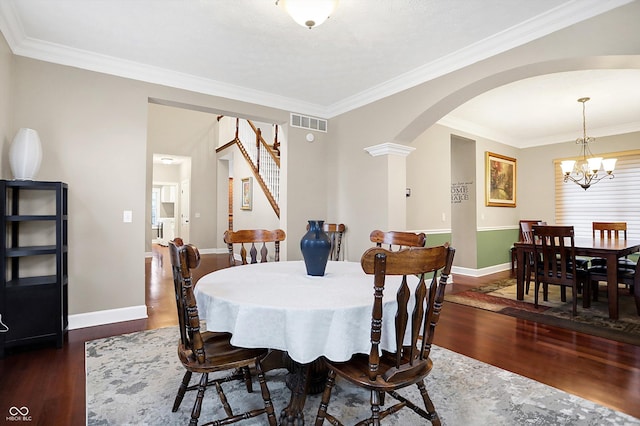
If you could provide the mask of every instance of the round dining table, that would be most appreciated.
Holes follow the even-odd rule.
[[[348,360],[356,353],[369,354],[371,347],[370,335],[374,276],[365,274],[358,262],[329,261],[324,276],[308,276],[303,261],[283,261],[234,266],[207,274],[196,283],[195,294],[200,316],[209,331],[228,332],[232,334],[231,343],[239,347],[254,348],[267,348],[286,352],[294,363],[292,372],[298,379],[292,380],[290,405],[281,413],[281,424],[300,424],[308,387],[309,365],[322,357],[338,362]],[[395,331],[396,293],[401,281],[401,276],[387,276],[383,301],[385,315],[383,319],[381,349],[395,349]]]

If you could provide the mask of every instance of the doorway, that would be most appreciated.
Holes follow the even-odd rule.
[[[167,154],[153,154],[153,161],[151,211],[151,243],[166,246],[168,242],[178,236],[188,241],[190,194],[191,158],[187,157]]]

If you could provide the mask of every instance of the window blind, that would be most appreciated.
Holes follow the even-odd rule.
[[[574,225],[575,235],[579,237],[592,237],[592,222],[596,221],[605,222],[627,222],[627,239],[640,239],[640,151],[629,151],[615,154],[603,154],[603,158],[618,158],[613,179],[606,178],[590,187],[586,191],[573,182],[564,183],[562,173],[559,165],[561,160],[554,160],[555,180],[555,221],[557,225]]]

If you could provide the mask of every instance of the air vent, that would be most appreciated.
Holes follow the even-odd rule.
[[[319,131],[327,133],[327,121],[323,119],[291,113],[291,126],[301,128]]]

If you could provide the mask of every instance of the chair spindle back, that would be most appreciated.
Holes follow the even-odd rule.
[[[409,376],[423,372],[427,369],[428,359],[436,327],[442,306],[446,284],[451,270],[455,250],[447,245],[433,247],[408,248],[397,251],[376,247],[368,249],[361,258],[361,264],[365,273],[374,275],[374,303],[372,313],[371,340],[371,349],[369,357],[369,378],[374,381],[379,375],[387,381],[402,380]],[[398,308],[395,320],[395,365],[386,371],[379,371],[383,308],[382,301],[386,275],[402,275],[402,283],[396,294]],[[404,345],[407,329],[409,329],[410,344]],[[428,279],[424,275],[433,273],[432,278]]]
[[[255,230],[242,230],[236,231],[226,230],[224,236],[224,241],[227,245],[229,252],[229,259],[231,267],[236,265],[233,244],[240,244],[240,256],[242,265],[258,263],[258,251],[256,244],[260,247],[260,263],[268,262],[268,252],[267,243],[274,243],[274,261],[280,261],[280,242],[285,240],[286,236],[285,232],[280,229],[272,230],[257,229]],[[245,244],[250,245],[249,254],[249,260],[247,257],[247,251]]]
[[[627,238],[627,222],[592,222],[592,235],[595,239],[597,235],[601,239],[619,239],[621,233],[624,240],[628,239]]]

